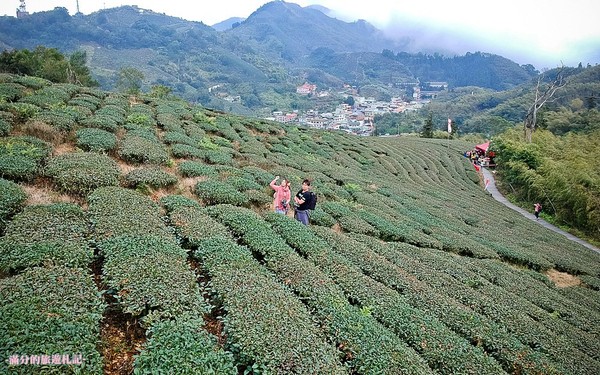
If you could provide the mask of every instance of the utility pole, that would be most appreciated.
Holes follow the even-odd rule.
[[[29,16],[29,14],[26,9],[26,7],[25,0],[20,0],[20,4],[16,11],[17,18],[20,19]]]

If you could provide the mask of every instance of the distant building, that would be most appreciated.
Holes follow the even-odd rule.
[[[307,82],[302,85],[297,87],[296,91],[298,94],[305,95],[313,94],[316,92],[317,86]]]

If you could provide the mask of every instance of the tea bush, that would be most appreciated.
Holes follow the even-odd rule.
[[[238,375],[232,354],[219,347],[215,337],[210,335],[202,328],[204,324],[202,319],[180,319],[172,321],[166,321],[157,323],[146,332],[148,338],[144,347],[135,359],[133,375],[153,375],[159,373],[170,373],[183,375],[206,374]]]
[[[87,195],[98,187],[119,185],[120,170],[116,162],[111,158],[102,154],[84,152],[64,154],[54,157],[49,160],[44,172],[48,176],[52,178],[55,185],[62,191],[83,196]]]
[[[357,372],[391,374],[401,373],[420,374],[430,373],[431,371],[420,357],[392,332],[377,322],[367,309],[359,309],[348,302],[341,288],[314,264],[299,256],[289,247],[276,241],[274,245],[285,252],[276,251],[281,255],[272,257],[275,252],[267,247],[257,248],[250,246],[270,260],[266,265],[299,295],[303,296],[306,302],[320,319],[326,321],[326,330],[331,340],[337,343],[340,350],[352,355],[346,357],[347,364]],[[323,254],[327,252],[327,245],[311,234],[308,228],[295,220],[279,214],[270,213],[264,218],[273,226],[273,230],[268,229],[263,225],[259,225],[262,234],[276,239],[281,234],[290,245],[295,244],[300,248]],[[253,215],[240,213],[249,222]],[[302,251],[305,255],[311,251]]]
[[[215,237],[232,238],[226,227],[216,221],[198,207],[183,206],[172,211],[169,215],[171,223],[175,226],[177,234],[184,242],[187,247],[197,248],[204,239]]]
[[[5,83],[0,83],[0,102],[12,102],[17,101],[23,97],[26,92],[26,88],[22,85],[12,82]]]
[[[180,144],[189,146],[194,147],[199,143],[183,133],[174,131],[168,131],[164,133],[162,139],[163,143],[168,144]]]
[[[102,99],[88,94],[78,94],[72,98],[68,103],[70,105],[77,106],[81,106],[87,108],[92,111],[98,109],[102,102]]]
[[[225,183],[230,185],[234,188],[239,191],[258,190],[264,187],[255,182],[253,179],[248,179],[243,177],[235,176],[228,176],[222,181]]]
[[[103,365],[102,358],[96,347],[100,339],[100,324],[105,306],[101,295],[87,270],[54,266],[45,268],[32,268],[17,276],[0,279],[0,330],[6,334],[0,335],[0,355],[3,359],[0,363],[0,373],[55,374],[102,374]],[[40,356],[39,360],[45,362],[45,366],[29,364],[9,367],[9,357],[14,355]],[[78,355],[81,364],[52,364],[52,358],[56,354],[60,363],[64,354],[72,360]]]
[[[186,144],[176,143],[171,146],[171,153],[175,158],[190,159],[204,159],[207,152]]]
[[[118,130],[119,126],[119,122],[114,117],[100,114],[98,112],[93,115],[81,121],[81,124],[86,127],[96,128],[110,132],[114,133]]]
[[[168,213],[170,213],[180,208],[201,208],[200,204],[196,201],[192,199],[182,195],[168,195],[160,198],[159,203]]]
[[[0,234],[3,233],[9,219],[15,214],[23,209],[27,196],[24,190],[20,186],[13,182],[0,178]]]
[[[217,174],[217,172],[214,166],[208,165],[201,162],[193,161],[184,161],[178,164],[178,169],[180,174],[184,177],[192,177],[209,176],[213,176]]]
[[[88,244],[87,239],[89,231],[85,215],[79,206],[72,204],[57,203],[49,205],[28,206],[21,213],[17,214],[7,226],[5,234],[0,240],[0,269],[7,270],[17,270],[38,265],[51,264],[85,268],[91,263],[93,256],[93,251]]]
[[[14,103],[0,104],[0,109],[11,113],[14,115],[15,121],[20,122],[24,122],[33,117],[41,111],[40,107],[31,104],[19,102]]]
[[[63,107],[61,108],[49,109],[43,110],[32,117],[31,121],[40,121],[50,125],[57,130],[65,132],[69,132],[75,128],[77,124],[77,119],[79,115],[76,111],[71,108],[67,107]]]
[[[28,136],[12,136],[0,139],[0,176],[12,180],[30,180],[37,175],[41,168],[41,166],[49,156],[52,149],[51,145],[37,138]]]
[[[118,147],[118,153],[121,158],[128,162],[139,164],[150,164],[165,165],[169,159],[169,157],[166,151],[158,141],[153,141],[141,136],[127,134]]]
[[[0,136],[6,136],[11,132],[13,123],[14,121],[14,116],[11,112],[1,111],[0,112]]]
[[[176,244],[173,237],[151,236],[118,236],[99,242],[98,247],[104,257],[103,274],[111,292],[120,303],[125,313],[130,313],[135,317],[141,318],[145,326],[150,326],[162,320],[174,319],[185,314],[195,314],[200,316],[209,310],[200,293],[195,274],[189,267],[187,260],[187,253]]]
[[[46,79],[38,77],[30,76],[23,76],[17,75],[19,76],[13,76],[14,82],[22,85],[28,88],[35,90],[39,90],[44,88],[53,84],[52,82]]]
[[[201,181],[196,184],[194,188],[194,192],[204,203],[208,205],[223,204],[244,205],[249,202],[249,198],[243,193],[238,191],[234,187],[227,183],[213,180],[208,180],[204,181]]]
[[[63,105],[71,98],[71,94],[62,88],[57,85],[52,85],[36,91],[30,95],[27,96],[21,99],[20,102],[35,105],[41,108],[49,109]]]
[[[125,176],[125,181],[129,187],[136,187],[146,185],[155,188],[163,188],[175,185],[178,181],[177,177],[157,167],[147,167],[133,170]]]
[[[136,236],[153,235],[173,237],[173,233],[163,219],[160,207],[149,198],[135,191],[119,187],[101,187],[88,196],[89,209],[88,213],[93,232],[97,239],[126,235]]]
[[[79,129],[76,133],[77,141],[77,146],[86,151],[99,152],[107,152],[115,149],[117,145],[117,138],[113,133],[97,128],[85,128]]]
[[[332,345],[325,342],[325,338],[313,323],[310,315],[305,306],[284,287],[274,279],[268,271],[254,260],[249,250],[238,245],[234,241],[218,238],[213,238],[204,241],[195,253],[211,277],[212,290],[226,314],[224,318],[224,328],[229,342],[228,349],[232,351],[238,362],[249,370],[256,369],[262,373],[327,374],[342,374],[346,372],[338,361],[336,352]]]

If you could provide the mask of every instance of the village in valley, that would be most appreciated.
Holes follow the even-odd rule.
[[[376,115],[382,115],[390,113],[401,113],[418,110],[433,99],[441,92],[448,89],[448,82],[427,82],[422,85],[418,81],[401,84],[406,87],[412,88],[412,97],[409,101],[404,96],[393,97],[388,101],[379,101],[372,97],[360,96],[356,87],[344,84],[343,91],[336,93],[345,99],[352,97],[353,106],[345,102],[341,103],[331,112],[321,112],[316,109],[307,110],[303,112],[296,110],[290,112],[274,111],[268,119],[282,123],[297,124],[313,128],[331,130],[340,130],[357,135],[366,136],[373,135],[375,125],[374,120]],[[318,91],[316,85],[307,82],[296,88],[296,94],[320,98],[332,95],[327,91]]]

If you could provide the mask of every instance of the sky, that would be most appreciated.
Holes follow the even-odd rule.
[[[411,0],[287,0],[302,6],[314,4],[322,5],[332,10],[336,18],[349,22],[359,19],[364,19],[385,32],[388,37],[408,42],[408,52],[442,53],[445,57],[479,51],[501,55],[520,64],[531,64],[540,70],[554,68],[563,64],[569,66],[600,64],[600,23],[597,18],[600,13],[600,0],[505,0],[501,1],[469,0],[431,0],[427,1]],[[141,8],[211,25],[232,17],[247,17],[268,0],[259,0],[79,0],[79,8],[82,13],[89,14],[102,9],[134,4]],[[77,0],[26,0],[27,11],[31,13],[65,7],[73,15],[77,10]],[[14,16],[20,0],[0,0],[0,15]]]

